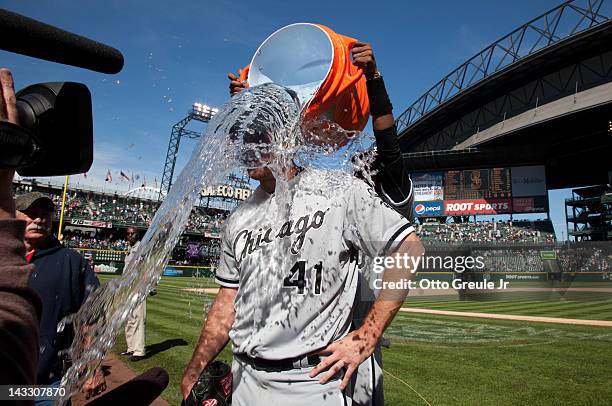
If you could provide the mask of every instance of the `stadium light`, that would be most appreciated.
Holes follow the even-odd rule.
[[[205,104],[200,104],[202,103],[195,102],[193,105],[192,111],[191,113],[197,116],[206,121],[210,120],[218,111],[218,109],[217,108],[213,108]]]

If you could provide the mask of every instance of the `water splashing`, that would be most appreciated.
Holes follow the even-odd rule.
[[[212,119],[189,160],[157,212],[139,247],[126,265],[122,276],[107,283],[90,295],[78,313],[67,318],[60,323],[62,330],[67,323],[74,324],[75,338],[69,351],[73,364],[61,381],[67,395],[59,401],[65,402],[82,387],[84,382],[100,364],[104,355],[112,346],[130,311],[146,298],[150,290],[155,287],[176,243],[182,232],[200,191],[205,187],[219,183],[231,169],[269,166],[277,180],[277,196],[287,196],[278,200],[278,210],[274,223],[279,224],[290,216],[293,196],[288,191],[286,176],[295,165],[323,167],[349,171],[353,169],[348,158],[360,147],[363,140],[351,133],[327,124],[322,121],[305,124],[302,119],[302,108],[295,92],[273,84],[265,84],[236,94]],[[340,142],[330,146],[329,139],[317,139],[321,142],[313,142],[312,134],[321,132],[320,126],[331,128],[328,136],[349,138],[357,142]],[[341,182],[332,176],[327,176],[323,182]],[[318,185],[310,185],[315,190]]]

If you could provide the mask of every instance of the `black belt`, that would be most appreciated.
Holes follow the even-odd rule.
[[[252,367],[257,370],[268,372],[279,372],[302,368],[314,367],[320,363],[321,359],[319,355],[312,355],[276,360],[269,360],[250,357],[244,354],[234,354],[234,357],[243,362],[250,365]]]

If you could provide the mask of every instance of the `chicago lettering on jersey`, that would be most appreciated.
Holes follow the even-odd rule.
[[[233,245],[237,261],[241,261],[248,255],[265,245],[272,243],[274,239],[280,239],[297,235],[291,246],[291,250],[292,254],[298,254],[303,245],[307,232],[312,229],[319,229],[323,223],[326,212],[320,210],[311,215],[307,214],[295,220],[289,220],[282,224],[277,233],[273,235],[273,227],[265,229],[261,228],[257,231],[247,229],[240,231],[234,241]],[[238,246],[241,241],[245,241],[241,252],[238,252]]]

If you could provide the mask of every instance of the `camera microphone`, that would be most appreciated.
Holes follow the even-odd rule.
[[[122,53],[114,48],[27,17],[0,8],[0,49],[58,63],[70,65],[108,74],[114,74],[121,71],[124,62]]]

